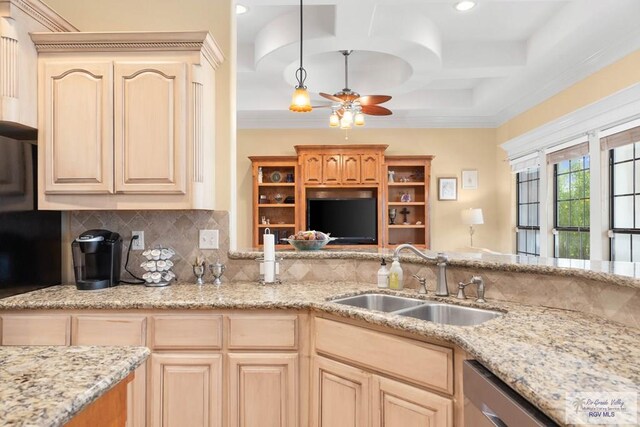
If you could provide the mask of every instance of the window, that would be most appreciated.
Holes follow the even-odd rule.
[[[539,169],[533,169],[525,172],[520,172],[516,174],[517,191],[517,217],[516,222],[518,231],[516,236],[517,246],[517,254],[530,255],[540,255],[539,240],[540,231],[539,212],[539,186],[540,180],[539,173]]]
[[[588,154],[577,158],[562,160],[554,164],[554,191],[555,201],[554,205],[555,251],[555,256],[561,258],[589,259],[590,253],[589,231],[590,221],[590,163]]]
[[[610,179],[610,222],[613,235],[611,242],[611,259],[615,261],[640,261],[640,141],[614,148],[609,151]]]

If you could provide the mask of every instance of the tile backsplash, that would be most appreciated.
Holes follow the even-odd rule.
[[[184,210],[150,211],[72,211],[67,213],[68,233],[66,241],[69,245],[72,240],[83,232],[90,229],[105,229],[119,233],[123,240],[122,280],[131,279],[129,274],[124,271],[124,265],[132,231],[144,231],[145,246],[149,248],[160,247],[172,247],[176,253],[173,270],[180,281],[190,281],[194,278],[191,265],[198,254],[204,255],[209,263],[218,260],[226,265],[229,246],[229,216],[227,211]],[[219,230],[219,250],[198,250],[199,229],[214,229]],[[145,271],[139,266],[144,259],[141,251],[132,251],[128,268],[135,274],[141,276]],[[67,282],[73,282],[72,261],[69,257],[67,275]]]

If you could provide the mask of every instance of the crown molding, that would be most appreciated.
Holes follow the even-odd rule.
[[[529,95],[517,99],[517,101],[496,114],[495,119],[499,127],[513,118],[523,113],[593,74],[630,54],[636,50],[636,47],[640,45],[640,32],[626,38],[618,40],[615,45],[604,48],[584,59],[575,65],[568,68],[553,79],[547,82],[544,86],[538,87],[534,84],[531,85],[537,89]]]
[[[556,145],[584,136],[591,132],[603,130],[640,117],[640,82],[589,105],[574,111],[526,133],[505,142],[501,146],[508,154],[509,159],[521,157],[537,151],[545,150]]]
[[[116,51],[120,52],[133,51],[171,51],[202,52],[207,61],[216,69],[223,62],[224,58],[222,51],[208,31],[180,31],[178,32],[86,32],[64,33],[32,33],[31,37],[38,53],[67,52],[103,52]]]
[[[15,18],[13,11],[17,9],[21,11],[44,26],[47,30],[55,32],[76,32],[78,29],[42,2],[38,0],[0,0],[0,16],[5,17]]]

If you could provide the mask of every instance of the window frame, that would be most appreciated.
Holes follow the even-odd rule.
[[[573,198],[563,200],[559,200],[558,185],[558,167],[560,162],[553,163],[553,226],[554,248],[554,258],[561,258],[560,253],[560,232],[576,232],[581,234],[580,243],[580,257],[574,259],[579,259],[590,260],[590,225],[586,227],[582,226],[558,226],[558,220],[559,202],[587,201],[588,200],[590,206],[591,200],[591,193],[589,197]],[[591,164],[590,153],[562,161],[569,161],[569,168],[568,172],[559,173],[562,175],[567,175],[570,177],[572,172],[576,172],[571,169],[571,161],[581,159],[582,161],[582,168],[578,170],[584,173],[591,170]],[[584,239],[584,234],[586,234],[587,241],[589,242],[589,253],[584,252],[585,247],[582,243]],[[586,209],[582,214],[589,215],[589,224],[591,224],[590,211]],[[585,158],[589,158],[589,167],[585,167]],[[569,192],[572,192],[571,184],[570,182]],[[589,187],[591,180],[591,176],[589,176]]]
[[[536,168],[538,173],[537,178],[524,180],[521,181],[520,177],[522,173],[530,174],[532,170],[528,170],[516,173],[516,226],[517,230],[516,237],[516,255],[533,256],[540,256],[540,194],[541,196],[540,187],[540,168]],[[529,206],[535,204],[537,207],[538,226],[524,225],[520,225],[520,207],[524,205]],[[532,182],[533,181],[537,181],[537,186],[536,186],[538,193],[536,202],[531,202],[529,201],[522,203],[520,197],[520,184]],[[537,241],[537,245],[534,243],[537,248],[537,252],[519,251],[520,241],[523,235],[528,235],[527,231],[536,231],[535,237]],[[528,248],[527,236],[525,239],[525,248]],[[520,231],[526,231],[523,233]]]
[[[610,257],[611,261],[616,261],[615,256],[615,247],[614,240],[616,234],[620,234],[629,235],[630,239],[630,260],[634,260],[634,250],[633,235],[640,235],[640,224],[636,223],[635,219],[636,211],[640,209],[640,204],[636,203],[636,199],[640,196],[640,188],[636,188],[636,184],[635,179],[637,166],[640,161],[640,150],[636,150],[639,142],[631,142],[633,154],[631,159],[615,162],[614,157],[614,150],[623,146],[612,148],[608,150],[609,197],[609,229],[611,233],[609,240]],[[614,219],[615,217],[615,197],[633,196],[633,205],[634,227],[630,228],[615,227]],[[622,164],[628,162],[632,163],[632,182],[633,188],[632,193],[615,195],[615,178],[614,169],[616,164]],[[636,249],[640,254],[640,245]]]

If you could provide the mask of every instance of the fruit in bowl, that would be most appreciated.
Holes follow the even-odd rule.
[[[291,235],[288,239],[284,239],[296,249],[302,251],[319,250],[331,241],[336,240],[335,238],[331,238],[329,234],[318,231],[299,231],[295,235]]]

